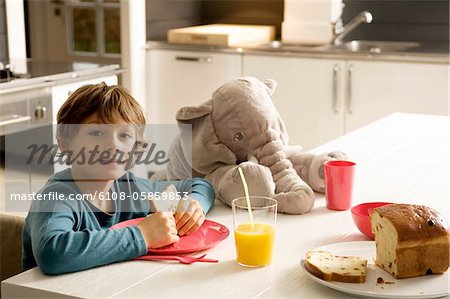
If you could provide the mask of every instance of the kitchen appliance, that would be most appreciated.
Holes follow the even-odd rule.
[[[53,166],[49,163],[38,163],[38,154],[34,159],[27,161],[30,156],[30,145],[47,145],[51,146],[53,143],[52,104],[51,91],[49,87],[38,87],[24,90],[19,90],[0,93],[0,152],[1,156],[0,167],[3,168],[5,175],[5,200],[2,204],[6,212],[26,212],[31,202],[29,201],[11,203],[10,198],[11,194],[27,194],[38,191],[45,183],[54,171]]]
[[[342,0],[301,1],[299,0],[284,0],[284,20],[282,24],[282,41],[285,43],[292,43],[308,45],[316,45],[327,44],[332,40],[334,33],[334,25],[339,21],[342,14],[343,6]]]
[[[9,81],[14,75],[12,71],[9,66],[10,65],[6,66],[1,62],[0,63],[0,82],[5,81]]]
[[[15,72],[14,71],[14,65],[8,64],[5,65],[4,63],[0,61],[0,83],[1,83],[9,82],[15,79],[27,77],[27,74],[19,74]]]

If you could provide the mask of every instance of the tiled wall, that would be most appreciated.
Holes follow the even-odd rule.
[[[267,25],[275,25],[276,27],[277,36],[281,36],[281,23],[283,19],[283,0],[240,0],[236,1],[230,0],[203,0],[202,5],[202,23],[233,23],[244,24]]]
[[[373,14],[374,18],[373,22],[356,29],[348,38],[353,39],[388,40],[413,41],[449,41],[449,0],[382,0],[343,0],[346,4],[343,16],[344,23],[347,22],[360,11],[367,10]]]
[[[0,61],[5,61],[8,55],[7,54],[7,45],[6,24],[5,2],[4,0],[0,0]]]
[[[343,16],[344,24],[360,11],[369,10],[375,16],[372,24],[362,25],[346,38],[349,39],[398,40],[429,41],[449,41],[449,0],[343,0],[346,5]],[[225,23],[256,24],[268,24],[277,26],[277,37],[281,37],[280,26],[283,18],[284,0],[205,0],[201,1],[185,0],[147,0],[147,39],[165,39],[167,29],[192,25],[220,22]]]
[[[200,14],[201,10],[201,0],[146,0],[146,6],[147,40],[165,40],[168,29],[183,27],[200,24],[201,20]]]

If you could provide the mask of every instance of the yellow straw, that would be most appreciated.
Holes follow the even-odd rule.
[[[243,184],[245,196],[246,197],[247,205],[249,215],[250,223],[253,230],[254,225],[253,222],[253,217],[250,200],[247,183],[246,182],[245,177],[241,168],[239,167],[238,166],[238,170]]]

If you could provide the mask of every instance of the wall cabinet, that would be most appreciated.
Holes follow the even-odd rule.
[[[278,81],[278,86],[273,96],[273,100],[286,124],[291,144],[301,145],[306,149],[312,148],[394,112],[424,113],[442,115],[447,115],[448,111],[447,93],[448,87],[447,64],[415,63],[374,61],[340,60],[256,55],[243,55],[243,75],[264,78],[271,78]]]
[[[198,105],[210,99],[214,91],[223,84],[237,77],[241,76],[241,54],[216,53],[204,51],[185,51],[158,49],[149,49],[147,52],[147,117],[150,123],[157,124],[172,123],[176,123],[175,114],[181,107]]]

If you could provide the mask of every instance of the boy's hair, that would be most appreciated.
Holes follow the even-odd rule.
[[[84,120],[93,114],[96,113],[100,121],[106,124],[114,124],[118,116],[126,122],[135,126],[139,137],[142,137],[146,121],[142,108],[139,104],[124,87],[113,85],[109,86],[103,82],[98,84],[91,84],[82,86],[72,93],[59,110],[57,116],[57,125],[58,123],[57,136],[58,139],[70,139],[76,135],[78,126],[70,125],[71,124],[82,124]]]

